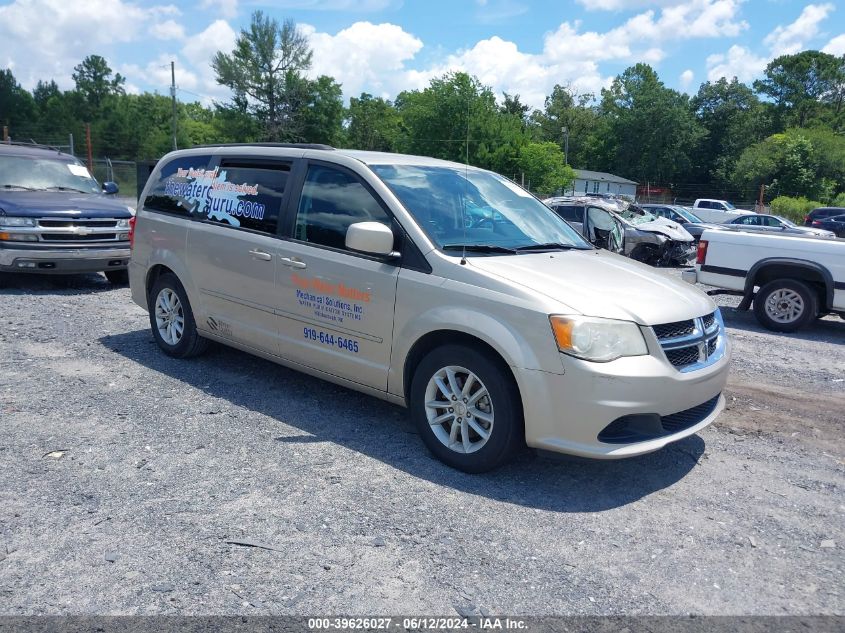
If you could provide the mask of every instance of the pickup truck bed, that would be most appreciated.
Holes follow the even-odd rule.
[[[764,327],[777,331],[788,332],[796,330],[818,317],[830,313],[836,313],[845,318],[845,240],[716,230],[707,230],[701,235],[694,279],[700,283],[730,290],[743,295],[744,300],[739,307],[747,309],[752,303],[756,317]]]

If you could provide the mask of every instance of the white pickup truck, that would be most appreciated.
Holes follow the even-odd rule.
[[[748,309],[752,302],[755,316],[763,326],[774,331],[787,332],[795,331],[820,316],[834,312],[845,319],[845,239],[823,239],[808,237],[714,230],[706,230],[700,239],[695,270],[684,272],[683,279],[724,289],[743,296],[739,309]]]

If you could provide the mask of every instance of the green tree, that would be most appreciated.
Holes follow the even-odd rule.
[[[217,52],[212,61],[212,66],[216,74],[217,82],[228,87],[240,98],[246,98],[251,112],[257,116],[264,129],[264,137],[268,140],[285,140],[301,138],[303,132],[302,111],[304,100],[302,74],[310,68],[312,55],[307,39],[292,20],[285,20],[282,24],[260,11],[254,11],[249,30],[242,30],[236,41],[235,49],[231,53]]]
[[[691,110],[686,96],[665,87],[651,67],[645,64],[637,64],[616,77],[609,89],[603,89],[600,113],[605,119],[606,131],[606,167],[614,173],[642,182],[650,181],[666,183],[687,178],[691,170],[693,153],[706,132],[696,120]]]
[[[322,143],[335,146],[342,145],[344,112],[342,88],[332,77],[323,75],[315,80],[305,80],[303,88],[305,97],[304,108],[302,114],[302,136],[301,140],[313,143]]]
[[[346,113],[347,127],[346,131],[348,147],[364,150],[392,152],[396,150],[400,131],[401,118],[400,114],[390,101],[380,98],[376,98],[367,93],[362,93],[358,98],[352,97]]]
[[[816,128],[808,129],[792,128],[782,133],[774,134],[746,149],[737,163],[733,178],[737,185],[756,189],[761,185],[768,185],[769,197],[784,196],[801,196],[828,202],[839,192],[845,191],[845,139],[828,128]]]
[[[89,55],[79,64],[75,66],[72,76],[75,82],[77,92],[82,96],[87,107],[86,115],[91,116],[97,114],[109,95],[125,95],[124,84],[126,79],[118,73],[114,74],[105,59],[98,55]]]
[[[491,169],[511,176],[516,172],[519,148],[529,141],[521,121],[516,117],[501,112],[491,89],[481,84],[478,79],[465,73],[455,72],[432,80],[427,88],[421,91],[402,92],[396,99],[396,107],[402,118],[402,129],[398,144],[399,150],[408,153],[425,155],[460,162],[468,160],[470,164]]]
[[[777,57],[768,64],[765,71],[765,78],[754,82],[754,89],[773,100],[779,115],[788,123],[803,127],[826,106],[832,109],[835,116],[841,115],[845,96],[845,56],[838,57],[818,51],[807,50],[796,54]]]
[[[30,127],[35,117],[35,103],[29,92],[22,88],[15,78],[11,70],[3,68],[0,72],[0,125],[10,126],[10,135],[13,139],[18,133],[15,129]]]
[[[711,181],[721,186],[728,184],[731,180],[736,163],[744,149],[766,137],[772,130],[772,125],[766,109],[750,88],[735,78],[730,81],[722,77],[719,81],[702,83],[696,96],[692,98],[690,105],[698,121],[707,133],[701,140],[695,158],[697,173],[695,177],[696,182]]]
[[[591,94],[579,95],[560,85],[555,85],[550,95],[545,98],[543,111],[535,110],[531,116],[531,121],[537,140],[557,143],[563,152],[568,141],[568,164],[585,168],[594,164],[596,152],[598,124],[596,110],[588,105],[595,96]]]
[[[529,143],[521,147],[519,151],[518,166],[527,184],[531,190],[541,195],[550,195],[556,192],[568,189],[575,179],[575,173],[573,169],[565,164],[563,155],[558,145],[553,142],[545,142],[541,143]]]

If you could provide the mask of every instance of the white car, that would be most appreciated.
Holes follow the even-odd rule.
[[[696,199],[693,206],[693,211],[695,215],[706,222],[721,223],[728,222],[740,216],[749,214],[753,212],[738,209],[732,204],[726,200],[708,199]]]

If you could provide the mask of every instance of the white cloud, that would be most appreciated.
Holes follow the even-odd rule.
[[[529,11],[529,7],[522,3],[515,0],[477,0],[478,9],[476,11],[476,19],[483,24],[496,24],[501,23],[523,14]]]
[[[224,99],[230,95],[229,90],[223,86],[217,84],[215,74],[211,66],[211,60],[218,51],[231,52],[235,46],[237,34],[227,21],[218,19],[201,32],[191,37],[182,49],[183,56],[195,70],[197,81],[196,86],[199,91],[204,102],[208,103],[211,97],[218,99]],[[177,81],[181,87],[192,90],[189,86],[180,84],[178,74]]]
[[[313,51],[313,63],[309,74],[313,77],[325,74],[333,77],[343,86],[344,94],[348,97],[359,95],[365,88],[378,96],[395,94],[406,87],[403,83],[406,62],[414,58],[423,46],[422,41],[395,24],[375,24],[368,22],[357,22],[333,35],[319,32],[309,25],[299,25],[302,30],[309,38],[309,43]]]
[[[695,76],[693,71],[691,69],[687,69],[682,72],[679,78],[679,83],[681,88],[684,92],[688,91],[689,87],[691,86]]]
[[[770,48],[773,56],[794,54],[804,49],[806,43],[818,35],[820,23],[824,21],[835,8],[831,2],[824,4],[811,4],[806,6],[798,18],[792,23],[786,26],[778,26],[764,39],[764,43]]]
[[[845,55],[845,32],[833,38],[822,50],[822,52],[837,56]]]
[[[277,9],[289,9],[323,11],[353,11],[358,13],[363,12],[373,12],[385,10],[397,4],[398,0],[274,0],[272,6]]]
[[[153,24],[149,30],[150,34],[157,39],[166,40],[176,39],[180,40],[185,38],[185,31],[182,25],[173,20],[166,20],[168,21]]]
[[[716,54],[708,56],[706,62],[708,70],[707,76],[709,81],[716,81],[723,77],[729,79],[735,77],[742,82],[749,82],[761,75],[769,60],[755,55],[748,49],[741,46],[735,45],[730,48],[726,54]]]
[[[237,15],[238,7],[238,0],[202,0],[200,7],[206,9],[212,9],[216,10],[218,14],[225,18],[232,18]]]
[[[0,60],[16,60],[14,71],[17,79],[24,87],[32,88],[39,79],[55,79],[62,89],[72,87],[72,68],[99,47],[134,41],[144,34],[151,23],[164,17],[178,15],[179,11],[174,5],[158,5],[143,7],[120,0],[101,0],[97,2],[76,2],[64,0],[17,0],[0,8]]]

